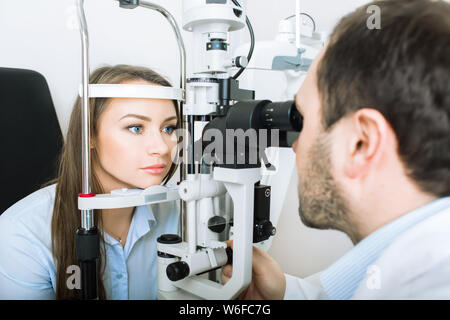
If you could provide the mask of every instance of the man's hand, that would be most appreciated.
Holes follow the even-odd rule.
[[[252,280],[248,288],[243,291],[239,298],[246,300],[281,300],[284,296],[286,284],[285,277],[280,267],[275,260],[270,257],[266,252],[253,246],[252,269]],[[222,268],[222,283],[224,284],[232,277],[232,265],[227,265]],[[233,241],[226,241],[229,247],[233,248]]]

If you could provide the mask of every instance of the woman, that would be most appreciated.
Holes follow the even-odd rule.
[[[47,186],[19,201],[0,216],[0,298],[8,299],[78,299],[80,292],[75,276],[78,264],[75,248],[75,233],[82,223],[78,206],[78,193],[82,191],[81,170],[81,101],[78,96],[73,109],[57,178]],[[117,189],[144,189],[156,184],[167,183],[177,168],[172,161],[171,153],[177,142],[175,131],[180,121],[176,101],[155,99],[115,98],[90,98],[91,138],[91,191],[97,194],[108,193]],[[101,234],[100,258],[98,263],[100,299],[157,299],[157,265],[156,238],[161,234],[178,232],[178,211],[174,202],[157,205],[94,211],[95,223]],[[91,83],[153,85],[170,86],[167,80],[148,68],[120,65],[112,67],[101,67],[90,76]]]

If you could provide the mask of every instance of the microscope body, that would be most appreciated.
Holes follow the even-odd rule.
[[[248,112],[252,113],[252,105],[261,105],[253,102],[250,107],[238,106],[238,101],[254,101],[254,91],[239,89],[238,81],[229,75],[238,67],[245,67],[248,61],[246,56],[231,57],[229,50],[229,33],[244,28],[246,24],[244,9],[230,0],[184,0],[183,5],[183,28],[193,33],[193,71],[187,79],[186,100],[183,111],[190,121],[185,125],[188,129],[183,138],[191,142],[189,150],[182,150],[189,153],[186,179],[179,184],[179,194],[185,205],[184,239],[176,235],[163,235],[158,240],[158,299],[235,299],[251,281],[253,243],[265,240],[276,233],[270,221],[270,187],[261,185],[261,166],[260,157],[262,148],[257,147],[265,138],[254,125],[262,117],[255,112],[253,117]],[[230,262],[233,262],[233,277],[224,285],[201,276],[202,273],[213,271]],[[247,130],[252,131],[257,140],[246,139]],[[227,247],[226,240],[234,240],[233,250]],[[237,131],[243,135],[243,140],[233,133]]]

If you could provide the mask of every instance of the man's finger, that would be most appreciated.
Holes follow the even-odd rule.
[[[222,284],[226,284],[228,282],[232,275],[232,265],[224,265],[226,266],[222,267],[222,271],[221,276]]]
[[[227,277],[231,278],[232,274],[232,265],[225,265],[222,269],[222,274]]]

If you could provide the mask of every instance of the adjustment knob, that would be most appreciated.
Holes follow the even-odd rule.
[[[263,234],[269,236],[274,236],[276,233],[276,228],[274,227],[273,226],[271,222],[270,222],[263,224]]]
[[[239,56],[235,58],[234,59],[234,64],[236,67],[243,68],[247,67],[248,63],[248,60],[246,56]]]
[[[172,281],[177,281],[183,279],[188,276],[190,271],[189,266],[186,262],[182,261],[177,261],[179,262],[174,262],[168,265],[166,269],[166,273],[168,278]]]
[[[255,224],[254,228],[253,237],[253,242],[255,243],[266,240],[270,237],[275,235],[276,233],[276,229],[272,224],[271,222],[266,220],[267,221],[262,221]]]

